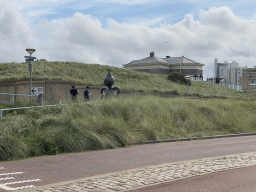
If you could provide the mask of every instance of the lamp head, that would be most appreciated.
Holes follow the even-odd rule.
[[[27,52],[31,54],[35,52],[36,50],[37,49],[29,48],[25,50],[27,51]]]

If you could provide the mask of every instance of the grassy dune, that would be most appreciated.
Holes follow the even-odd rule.
[[[84,85],[103,86],[103,80],[106,75],[110,71],[115,78],[116,81],[114,86],[119,86],[121,90],[131,90],[149,93],[150,92],[165,94],[170,94],[174,91],[176,91],[181,95],[186,95],[187,88],[186,86],[168,81],[166,76],[162,75],[131,71],[120,68],[113,67],[94,64],[88,64],[69,62],[49,62],[39,61],[33,63],[33,80],[45,79],[46,80],[56,80],[75,81],[77,85]],[[188,89],[188,95],[198,95],[204,97],[222,97],[244,99],[255,99],[256,97],[233,90],[233,89],[207,82],[197,82],[193,81],[192,84]],[[15,82],[19,80],[29,80],[29,74],[27,71],[27,63],[7,63],[5,64],[0,64],[0,82]]]
[[[122,147],[134,142],[149,140],[159,140],[171,138],[209,136],[214,135],[252,132],[256,132],[256,121],[255,117],[256,107],[255,97],[221,86],[205,82],[193,82],[189,89],[189,95],[198,95],[202,97],[213,97],[209,100],[194,100],[183,98],[166,98],[154,96],[138,96],[111,98],[90,103],[82,101],[70,103],[66,106],[10,111],[6,111],[4,117],[0,123],[0,161],[14,160],[43,155],[54,155],[62,153],[75,152]],[[110,70],[116,80],[115,86],[119,86],[123,90],[131,90],[145,92],[151,92],[163,94],[169,94],[173,91],[177,91],[181,95],[186,95],[186,86],[168,81],[166,76],[130,71],[123,69],[108,66],[92,65],[78,63],[46,62],[35,62],[34,66],[33,79],[46,79],[50,80],[57,79],[75,81],[77,85],[103,85],[103,79]],[[30,80],[27,71],[27,64],[23,63],[17,64],[0,64],[0,82],[7,82],[21,80]],[[32,104],[17,101],[14,105],[10,104],[0,104],[0,108],[27,106]]]

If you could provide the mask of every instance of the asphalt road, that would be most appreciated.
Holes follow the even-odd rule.
[[[205,158],[215,157],[256,151],[256,136],[245,136],[241,137],[237,137],[190,141],[152,144],[133,146],[117,149],[84,152],[80,153],[65,154],[53,156],[36,157],[20,161],[6,162],[0,162],[0,191],[7,191],[1,188],[1,184],[3,184],[11,181],[12,180],[1,180],[1,178],[14,177],[16,181],[23,181],[23,182],[13,184],[13,187],[17,187],[27,185],[32,185],[39,186],[77,179],[101,174],[125,170],[147,166],[165,163],[182,161]],[[215,175],[220,173],[211,173]]]

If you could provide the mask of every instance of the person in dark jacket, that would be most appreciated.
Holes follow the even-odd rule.
[[[70,91],[70,95],[71,93],[72,100],[76,100],[77,98],[77,94],[79,94],[79,93],[78,89],[74,86],[73,85],[71,90]]]
[[[84,92],[84,100],[85,100],[89,101],[90,99],[90,95],[93,94],[89,92],[89,88],[91,87],[87,86],[85,91]]]

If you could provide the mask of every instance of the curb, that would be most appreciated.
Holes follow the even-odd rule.
[[[139,142],[131,143],[131,145],[137,145],[152,144],[156,143],[173,142],[183,141],[200,140],[208,139],[225,138],[232,137],[247,136],[256,135],[256,132],[252,132],[254,133],[246,133],[236,134],[220,135],[210,136],[200,137],[184,138],[169,139],[159,140],[155,140],[143,141]]]

